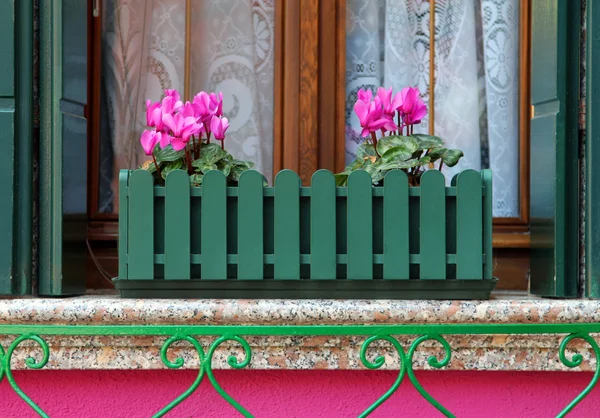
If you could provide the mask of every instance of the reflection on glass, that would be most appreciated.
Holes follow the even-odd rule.
[[[435,0],[435,58],[435,84],[433,88],[435,100],[434,133],[444,139],[449,147],[462,149],[466,155],[456,167],[444,170],[448,178],[464,168],[493,168],[494,217],[518,217],[519,205],[519,113],[519,0]],[[347,0],[346,159],[351,161],[360,139],[360,125],[352,110],[359,88],[376,90],[377,86],[394,87],[394,92],[408,85],[418,87],[426,103],[429,103],[430,81],[430,6],[429,0]],[[431,121],[427,117],[415,132],[428,133]]]
[[[272,173],[273,127],[274,29],[274,0],[255,1],[215,0],[105,0],[103,22],[102,114],[101,127],[99,213],[116,213],[117,207],[118,170],[125,168],[136,168],[147,159],[139,143],[139,138],[145,126],[145,99],[150,98],[156,101],[162,97],[164,89],[175,88],[190,95],[201,91],[222,91],[224,95],[224,112],[230,122],[226,144],[227,150],[237,158],[256,162],[256,168],[270,178]],[[191,30],[186,34],[186,24]]]

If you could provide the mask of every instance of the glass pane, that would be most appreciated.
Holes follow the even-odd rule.
[[[223,110],[230,123],[225,147],[234,157],[255,162],[256,168],[270,178],[272,171],[273,132],[274,31],[274,2],[191,0],[104,0],[103,35],[102,125],[101,129],[99,213],[116,213],[118,170],[125,168],[136,168],[148,159],[138,142],[145,125],[145,99],[156,101],[162,98],[164,89],[177,89],[188,99],[199,91],[222,91],[224,96]],[[186,23],[192,29],[186,35]]]
[[[466,155],[456,167],[442,169],[448,179],[465,168],[481,169],[490,167],[493,171],[494,217],[519,217],[519,0],[437,0],[435,8],[435,36],[434,43],[435,63],[433,92],[435,101],[434,134],[443,138],[449,147],[462,149]],[[429,108],[431,86],[430,81],[430,1],[424,0],[347,0],[346,160],[352,161],[358,144],[362,142],[360,124],[353,110],[359,88],[370,89],[376,92],[378,86],[393,87],[395,93],[407,86],[417,87]],[[414,133],[428,133],[431,122],[429,115],[414,129]]]

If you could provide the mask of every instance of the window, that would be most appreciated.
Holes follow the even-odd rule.
[[[228,146],[232,154],[258,162],[258,168],[270,177],[284,167],[296,170],[306,183],[318,167],[340,172],[357,145],[352,108],[357,88],[384,85],[397,89],[407,85],[418,86],[430,108],[431,120],[425,120],[419,129],[442,136],[451,145],[464,150],[467,157],[459,168],[444,170],[449,175],[462,168],[494,168],[496,264],[502,287],[526,289],[528,268],[529,102],[529,2],[512,0],[441,1],[359,0],[265,0],[260,2],[167,0],[151,2],[140,1],[104,0],[100,18],[91,19],[91,54],[98,65],[90,65],[90,98],[88,207],[90,240],[114,240],[117,234],[117,174],[120,169],[137,167],[145,158],[137,141],[144,124],[145,98],[160,98],[163,88],[177,88],[189,96],[200,89],[224,91],[228,114],[233,121]],[[116,272],[116,253],[102,260],[108,270]],[[436,8],[433,17],[429,12],[432,4]]]

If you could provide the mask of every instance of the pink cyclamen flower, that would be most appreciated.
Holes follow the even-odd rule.
[[[398,127],[389,116],[384,113],[383,103],[379,97],[375,97],[373,101],[367,103],[359,99],[355,104],[354,109],[359,119],[362,129],[361,135],[365,137],[369,136],[371,132],[375,132],[382,129],[386,131],[394,131],[398,130]]]
[[[154,149],[157,144],[167,137],[167,135],[161,132],[153,130],[144,130],[141,136],[140,141],[146,155],[152,155]]]
[[[216,94],[212,93],[209,94],[201,90],[193,99],[193,104],[195,111],[195,116],[201,120],[204,124],[206,129],[210,129],[210,124],[213,116],[222,116],[222,108],[223,94],[221,93]]]
[[[211,130],[214,135],[215,139],[223,141],[225,138],[225,134],[229,126],[228,119],[224,117],[213,116],[210,125]]]
[[[165,89],[165,96],[169,96],[173,97],[176,101],[180,101],[180,94],[177,89]]]
[[[161,102],[152,103],[152,100],[146,100],[146,114],[147,126],[151,127],[155,127],[156,129],[160,131],[163,129],[162,116],[163,110],[162,112],[162,107]]]
[[[175,151],[179,151],[185,148],[191,136],[199,133],[203,127],[203,123],[197,123],[197,119],[194,117],[186,117],[181,113],[177,113],[173,115],[169,113],[163,115],[163,124],[170,130],[169,141]]]
[[[168,113],[172,113],[182,107],[184,105],[180,99],[180,95],[178,91],[174,89],[165,89],[165,96],[162,101],[161,105],[162,107],[162,111],[163,115]]]
[[[384,113],[388,116],[392,118],[395,116],[397,110],[403,105],[402,95],[400,91],[392,98],[392,86],[388,90],[382,87],[378,87],[377,95],[380,99],[383,105]]]
[[[357,93],[357,99],[366,103],[370,103],[372,101],[373,95],[371,90],[365,90],[361,88]]]
[[[420,93],[418,88],[406,87],[401,91],[402,99],[402,104],[399,110],[403,117],[403,123],[406,125],[419,124],[423,118],[427,115],[427,107],[421,98]]]

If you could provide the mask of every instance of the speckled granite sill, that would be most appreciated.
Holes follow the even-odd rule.
[[[335,325],[342,324],[363,325],[374,324],[552,323],[600,322],[600,302],[587,300],[553,300],[505,295],[486,301],[283,300],[149,300],[121,299],[115,296],[90,296],[62,299],[0,299],[0,324],[56,324],[105,325],[118,324],[160,325],[164,324],[259,325]],[[476,336],[451,336],[447,338],[453,349],[453,358],[447,369],[456,370],[568,370],[558,360],[558,348],[562,335],[480,335]],[[62,337],[46,337],[52,352],[46,369],[164,369],[159,353],[165,337]],[[360,346],[365,337],[252,337],[247,339],[253,349],[253,358],[250,368],[259,369],[363,369],[359,357]],[[574,370],[591,370],[595,368],[595,360],[588,346],[576,340],[569,346],[584,356],[583,366]],[[229,354],[242,354],[238,346],[224,344],[215,357],[215,368],[227,367],[225,360]],[[181,345],[173,348],[173,354],[186,358],[185,367],[197,367],[197,356],[188,346]],[[429,355],[440,353],[440,347],[430,344],[421,349],[416,368],[428,368],[425,361]],[[35,354],[36,346],[25,346],[15,355],[20,359]],[[398,368],[397,358],[389,351],[385,368]],[[0,340],[2,346],[7,347],[14,337],[4,335]],[[407,348],[414,337],[406,336],[398,339]],[[206,348],[212,338],[198,338]]]

